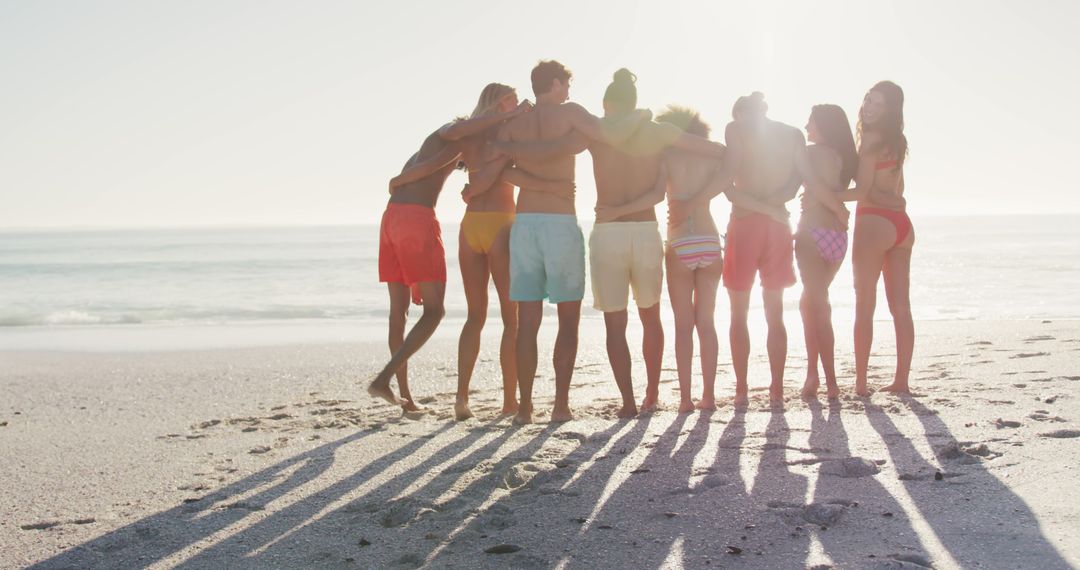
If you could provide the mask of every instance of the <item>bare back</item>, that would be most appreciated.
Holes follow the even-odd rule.
[[[451,163],[433,174],[415,182],[409,183],[396,188],[391,196],[389,203],[398,204],[415,204],[434,208],[446,180],[455,166]],[[435,156],[450,144],[443,139],[437,131],[428,136],[424,141],[420,149],[403,165],[402,172],[414,165]]]
[[[547,141],[559,138],[569,133],[573,128],[567,105],[537,104],[531,112],[520,115],[505,124],[499,134],[499,139],[517,142]],[[575,214],[573,190],[563,194],[539,191],[523,186],[518,196],[517,209],[518,213],[536,213]],[[575,171],[575,158],[573,154],[540,161],[521,158],[516,161],[516,167],[527,173],[542,179],[573,181]]]
[[[870,192],[864,201],[859,202],[872,206],[900,210],[905,210],[906,202],[903,197],[904,188],[903,166],[887,166],[883,168],[877,168],[876,165],[886,165],[883,163],[895,163],[894,159],[886,153],[879,153],[883,155],[877,160],[875,167],[872,187]],[[884,204],[882,199],[875,200],[875,197],[893,198]],[[899,207],[893,202],[899,202]]]
[[[818,144],[807,146],[807,156],[819,181],[829,188],[840,189],[840,179],[842,168],[842,160],[840,154],[830,147]],[[803,199],[799,224],[799,228],[810,228],[830,226],[835,219],[835,215],[810,192],[805,192]]]
[[[625,142],[616,146],[600,143],[592,143],[589,148],[593,161],[593,167],[597,191],[597,208],[618,206],[629,202],[651,191],[660,172],[664,149],[670,144],[670,135],[665,138],[662,132],[663,126],[647,121]],[[654,207],[648,208],[619,217],[615,221],[648,221],[656,219]]]
[[[729,125],[727,137],[738,136],[738,141],[729,140],[729,144],[741,144],[743,159],[734,181],[734,191],[746,193],[760,200],[772,203],[789,188],[794,189],[799,181],[796,163],[798,147],[803,140],[800,132],[793,127],[767,119],[735,121]],[[737,216],[745,215],[753,212],[735,206],[732,212]]]
[[[497,179],[489,190],[471,198],[468,203],[466,210],[472,212],[513,212],[515,207],[514,202],[513,184]],[[483,133],[460,140],[455,143],[462,154],[462,159],[471,174],[482,169],[497,157],[489,148],[487,143],[497,132],[498,126]]]
[[[695,195],[708,184],[715,174],[719,165],[716,159],[684,151],[673,150],[665,152],[664,159],[668,177],[668,239],[675,239],[691,235],[719,235],[709,207],[697,208],[687,212],[685,208],[672,208],[672,201],[689,198]]]

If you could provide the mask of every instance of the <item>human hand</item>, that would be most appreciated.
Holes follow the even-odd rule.
[[[617,207],[611,206],[597,206],[595,209],[596,219],[596,223],[604,223],[613,221],[618,218],[620,214]]]
[[[533,107],[533,103],[528,99],[523,99],[511,112],[511,116],[517,116],[527,112],[531,111]]]

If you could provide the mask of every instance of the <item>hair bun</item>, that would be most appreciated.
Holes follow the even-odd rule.
[[[750,97],[752,101],[759,103],[764,101],[764,94],[759,91],[755,91],[751,93]]]
[[[613,83],[623,83],[632,84],[636,83],[636,76],[626,68],[620,68],[613,74]]]

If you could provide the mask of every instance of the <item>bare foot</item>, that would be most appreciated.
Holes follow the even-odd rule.
[[[400,405],[401,401],[396,397],[388,382],[384,383],[379,382],[378,378],[367,388],[368,394],[374,397],[380,398],[394,405]]]
[[[617,413],[617,417],[621,419],[627,419],[636,417],[638,413],[638,409],[635,404],[631,402],[622,406]]]
[[[420,412],[423,408],[417,405],[410,399],[400,399],[399,402],[404,412]]]
[[[829,383],[827,381],[827,388],[826,392],[828,400],[833,401],[839,400],[840,394],[840,390],[838,386],[835,382]]]
[[[646,394],[641,405],[641,413],[650,413],[656,411],[658,404],[658,396],[654,395]]]
[[[691,401],[687,400],[685,401],[681,401],[678,410],[678,414],[684,414],[692,412],[696,409],[695,404]]]
[[[463,421],[468,419],[474,417],[468,405],[468,403],[464,402],[456,402],[454,406],[455,418],[458,421]]]
[[[504,416],[508,416],[516,414],[518,410],[518,405],[516,401],[512,402],[504,402],[500,415]]]
[[[550,423],[561,423],[573,420],[573,415],[568,407],[563,408],[557,407],[553,409],[550,418]]]
[[[738,408],[746,408],[749,404],[749,400],[748,396],[747,391],[739,391],[737,388],[735,397],[733,401],[733,405]]]
[[[857,396],[864,398],[870,397],[872,393],[869,389],[865,384],[861,385],[857,383],[856,386],[855,392]]]
[[[805,401],[816,400],[817,398],[820,385],[819,379],[815,377],[808,377],[805,381],[803,387],[800,392],[801,399]]]
[[[704,411],[715,411],[717,406],[714,396],[709,398],[704,398],[695,405],[696,409]]]
[[[893,393],[895,394],[910,395],[910,390],[908,384],[899,384],[895,382],[885,387],[881,388],[880,387],[880,391]]]
[[[779,406],[783,406],[784,402],[783,390],[783,386],[770,386],[769,393],[770,406],[774,407]]]
[[[524,425],[533,423],[532,412],[532,406],[520,406],[513,420],[514,425]]]

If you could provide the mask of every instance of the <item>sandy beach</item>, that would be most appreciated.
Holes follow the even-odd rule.
[[[1080,321],[920,321],[910,399],[879,393],[865,401],[852,396],[849,323],[838,323],[838,363],[846,393],[838,404],[798,401],[804,362],[798,323],[789,323],[788,401],[783,412],[767,407],[765,350],[759,341],[751,354],[752,404],[746,412],[733,411],[731,364],[722,348],[718,386],[722,404],[716,413],[677,415],[673,353],[665,354],[661,411],[629,421],[616,421],[617,395],[596,323],[584,333],[571,395],[577,420],[564,424],[545,424],[552,394],[550,362],[540,362],[538,424],[519,428],[497,415],[500,400],[495,343],[485,342],[472,401],[477,418],[459,424],[452,420],[456,331],[443,331],[411,364],[414,390],[427,410],[411,416],[363,396],[361,381],[372,376],[387,355],[382,343],[301,345],[170,352],[2,352],[0,379],[0,510],[0,567],[79,568],[186,567],[479,568],[927,568],[1063,568],[1080,566],[1080,503],[1073,498],[1080,489]],[[893,363],[890,323],[878,322],[872,382],[887,384]],[[645,368],[635,361],[635,388],[642,394]],[[546,322],[540,351],[552,340]]]

